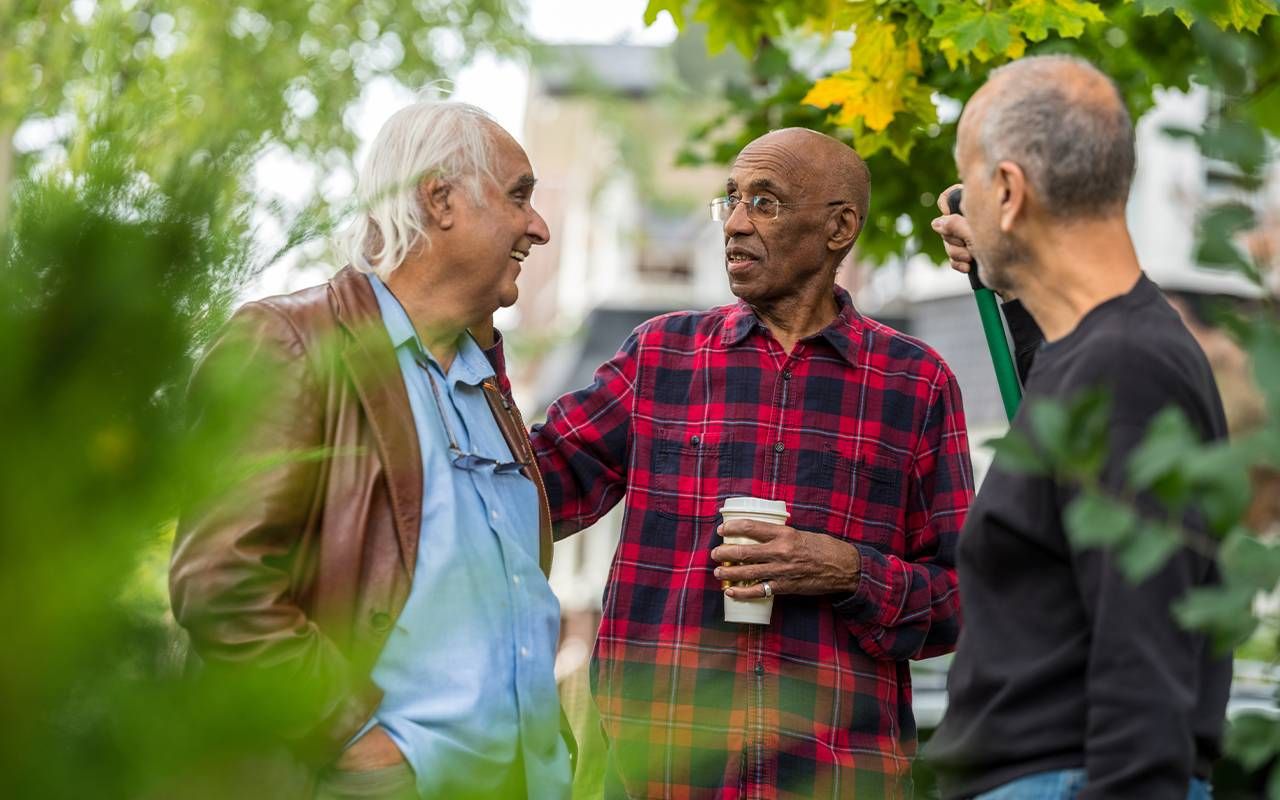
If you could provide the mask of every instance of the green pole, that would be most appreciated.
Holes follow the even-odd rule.
[[[1012,421],[1019,407],[1022,392],[1013,357],[1009,348],[1002,317],[999,310],[995,293],[981,282],[978,272],[978,263],[973,260],[968,275],[977,305],[1001,397],[1008,419]],[[948,206],[953,214],[960,214],[961,189],[956,189],[948,195]]]

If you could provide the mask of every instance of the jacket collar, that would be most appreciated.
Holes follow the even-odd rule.
[[[329,282],[336,317],[349,336],[342,353],[346,367],[366,412],[385,472],[402,559],[411,576],[413,572],[420,533],[423,484],[422,460],[410,403],[395,353],[372,288],[363,274],[348,266],[338,272]]]
[[[413,576],[420,533],[423,486],[422,460],[412,410],[395,351],[373,289],[366,276],[347,265],[329,281],[335,316],[350,337],[341,354],[368,418],[385,469],[400,550],[406,571]],[[549,574],[552,551],[551,520],[544,487],[528,437],[528,430],[516,409],[503,397],[495,379],[487,378],[482,382],[489,404],[513,454],[523,453],[539,496],[540,564],[545,574]]]

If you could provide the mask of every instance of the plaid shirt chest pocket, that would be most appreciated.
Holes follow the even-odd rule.
[[[908,476],[908,462],[906,458],[879,448],[856,453],[844,451],[835,443],[825,443],[819,457],[811,459],[809,469],[797,475],[797,507],[807,509],[814,520],[814,529],[849,540],[878,546],[888,552],[900,544],[906,515]]]
[[[652,477],[650,486],[654,508],[661,516],[680,519],[713,517],[718,514],[721,501],[726,497],[745,492],[750,486],[750,475],[740,476],[741,469],[750,468],[750,461],[742,457],[734,443],[719,432],[694,432],[672,427],[653,440],[651,463]]]

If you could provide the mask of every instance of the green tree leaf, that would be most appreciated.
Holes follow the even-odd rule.
[[[1237,242],[1240,231],[1255,224],[1255,217],[1251,207],[1238,203],[1225,203],[1209,209],[1201,218],[1198,227],[1197,261],[1205,266],[1234,268],[1248,273],[1250,264]]]
[[[1255,712],[1246,712],[1231,720],[1227,727],[1224,745],[1226,752],[1239,761],[1244,768],[1251,771],[1256,770],[1267,764],[1280,750],[1280,718]]]
[[[1257,125],[1268,132],[1273,137],[1280,137],[1280,81],[1274,81],[1265,87],[1253,97],[1246,100],[1244,107],[1251,120]]]
[[[1270,409],[1273,419],[1280,418],[1280,330],[1276,326],[1273,319],[1262,317],[1255,320],[1250,327],[1247,348],[1252,366],[1254,381],[1270,401]]]
[[[1131,488],[1141,491],[1151,488],[1157,481],[1178,470],[1189,455],[1199,449],[1200,443],[1180,409],[1172,406],[1160,412],[1150,424],[1142,441],[1131,455],[1127,465],[1128,483]]]
[[[1171,556],[1178,551],[1182,544],[1180,533],[1176,528],[1149,522],[1139,522],[1137,529],[1119,551],[1117,564],[1128,579],[1135,583],[1140,583],[1162,568]]]
[[[1212,636],[1217,652],[1226,653],[1248,640],[1258,626],[1258,621],[1252,612],[1255,593],[1249,588],[1236,585],[1223,585],[1192,589],[1174,605],[1174,613],[1180,624],[1189,629],[1208,633]]]
[[[1002,436],[989,439],[984,442],[984,446],[991,448],[1001,468],[1016,472],[1035,475],[1047,473],[1048,467],[1030,439],[1019,430],[1012,428]]]
[[[1073,434],[1069,410],[1064,404],[1043,400],[1030,403],[1028,412],[1035,443],[1053,457],[1053,463],[1059,464],[1067,460],[1067,455],[1070,451]]]
[[[1106,17],[1096,3],[1073,0],[1016,0],[1009,12],[1012,21],[1030,41],[1037,42],[1045,40],[1053,30],[1066,39],[1077,37],[1083,33],[1087,22],[1104,22]]]
[[[1222,0],[1210,7],[1212,19],[1221,27],[1232,27],[1238,30],[1256,31],[1266,17],[1276,13],[1276,6],[1274,0]]]
[[[927,17],[932,18],[937,16],[941,6],[942,0],[912,0],[916,7]]]
[[[1142,13],[1146,16],[1155,16],[1171,11],[1189,28],[1195,17],[1194,0],[1133,0],[1142,9]]]
[[[1205,445],[1197,453],[1190,455],[1180,469],[1189,485],[1188,490],[1196,499],[1196,507],[1204,513],[1213,532],[1222,535],[1232,528],[1245,512],[1249,504],[1252,492],[1250,467],[1258,460],[1255,443],[1244,440],[1233,440]]]
[[[1257,127],[1241,120],[1220,120],[1206,128],[1201,138],[1201,143],[1206,155],[1213,158],[1218,158],[1243,167],[1248,174],[1255,174],[1267,160],[1268,146],[1264,135]]]
[[[1231,584],[1249,588],[1259,592],[1270,592],[1280,586],[1280,546],[1263,542],[1241,529],[1237,529],[1223,544],[1220,551],[1220,564],[1226,581]]]
[[[668,12],[678,29],[683,29],[685,25],[683,14],[684,3],[680,0],[649,0],[644,12],[643,20],[645,25],[649,26],[654,24],[661,12]]]
[[[1006,12],[985,9],[980,5],[969,3],[955,3],[947,6],[935,19],[929,35],[934,39],[950,39],[961,54],[968,55],[983,46],[992,53],[1002,53],[1011,46],[1014,36],[1012,21]]]
[[[1081,548],[1116,545],[1130,536],[1139,524],[1138,517],[1131,506],[1098,492],[1085,490],[1067,506],[1064,517],[1065,526],[1073,544]]]

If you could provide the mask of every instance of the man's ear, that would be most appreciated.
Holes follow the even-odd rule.
[[[828,239],[828,250],[835,252],[847,249],[857,240],[866,218],[855,206],[846,204],[840,208],[839,213],[833,216],[833,221]]]
[[[437,229],[446,230],[453,226],[455,209],[451,195],[452,185],[439,178],[429,178],[420,183],[418,189],[418,201],[426,216]]]
[[[997,164],[994,185],[1000,193],[999,204],[999,224],[1002,232],[1009,233],[1020,216],[1024,216],[1027,200],[1028,183],[1025,174],[1020,166],[1010,161],[1003,161]]]

